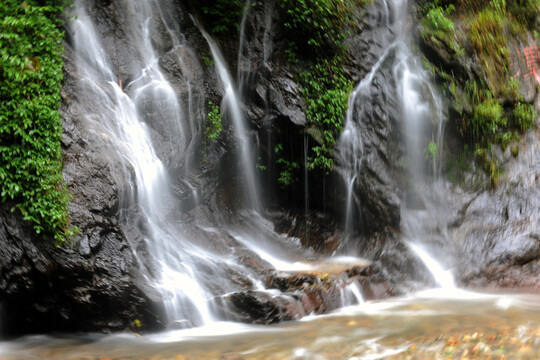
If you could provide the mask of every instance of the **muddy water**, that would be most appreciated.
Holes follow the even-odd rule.
[[[540,359],[540,295],[492,295],[455,292],[450,299],[447,294],[431,291],[412,298],[368,303],[342,310],[338,313],[271,327],[257,327],[226,323],[221,323],[202,328],[144,336],[125,334],[106,336],[85,335],[68,337],[32,337],[0,343],[0,359],[83,359],[87,360],[108,359],[121,359],[184,360],[207,359],[243,360],[254,359],[347,359],[351,360],[364,359]]]

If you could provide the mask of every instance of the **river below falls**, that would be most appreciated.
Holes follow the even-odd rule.
[[[264,359],[350,359],[540,359],[540,295],[520,294],[490,295],[455,290],[450,294],[440,290],[431,290],[412,297],[365,303],[358,306],[346,308],[330,315],[308,317],[300,321],[266,327],[225,323],[218,323],[207,327],[141,336],[133,334],[97,335],[87,334],[64,336],[33,336],[10,341],[0,342],[0,360],[17,359],[78,359],[91,360],[106,359],[115,360],[126,359],[179,360],[212,359],[235,360]]]

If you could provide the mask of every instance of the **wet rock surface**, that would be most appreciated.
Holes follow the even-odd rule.
[[[520,153],[517,159],[507,155],[501,182],[496,190],[485,190],[473,195],[472,200],[464,205],[460,212],[460,221],[452,229],[452,236],[459,259],[458,272],[461,276],[461,280],[466,286],[483,287],[540,288],[540,164],[539,133],[537,129],[528,133],[520,147]]]
[[[354,305],[364,300],[382,299],[398,295],[398,291],[390,286],[387,280],[373,275],[378,269],[366,262],[360,265],[312,263],[316,267],[312,270],[292,272],[280,272],[272,271],[267,275],[265,283],[265,291],[253,291],[235,292],[222,297],[219,302],[220,312],[224,315],[224,319],[250,323],[267,325],[284,321],[297,320],[309,314],[319,315],[328,313],[346,305]],[[351,291],[351,286],[358,290],[356,296]]]

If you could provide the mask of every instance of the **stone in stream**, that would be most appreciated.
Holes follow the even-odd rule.
[[[285,321],[299,319],[309,314],[326,314],[343,306],[343,290],[348,286],[354,283],[359,285],[362,293],[368,299],[381,299],[397,295],[396,291],[385,281],[377,281],[376,277],[371,276],[377,271],[370,265],[330,264],[322,263],[319,269],[315,267],[313,271],[283,272],[271,272],[267,277],[265,285],[268,290],[264,291],[256,291],[252,290],[236,292],[224,296],[217,302],[221,312],[226,314],[223,319],[265,325]]]

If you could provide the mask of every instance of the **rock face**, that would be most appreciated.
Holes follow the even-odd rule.
[[[0,265],[1,274],[0,281],[3,334],[15,335],[56,331],[106,331],[132,329],[136,330],[135,320],[141,321],[147,329],[156,329],[159,323],[158,309],[137,286],[130,270],[134,265],[127,250],[127,242],[118,234],[112,232],[95,235],[90,241],[87,237],[81,242],[79,249],[55,248],[51,239],[36,239],[33,229],[21,224],[20,219],[4,208],[0,217],[0,237],[2,241]]]
[[[459,212],[459,218],[452,228],[452,237],[457,251],[458,265],[458,272],[461,276],[461,281],[465,286],[497,288],[501,287],[533,289],[540,289],[540,135],[537,129],[528,133],[520,147],[520,153],[518,159],[511,159],[510,155],[506,154],[507,162],[504,167],[503,179],[496,190],[486,190],[473,194],[467,194],[468,200]]]
[[[521,288],[538,290],[540,286],[540,242],[538,238],[540,219],[540,195],[539,191],[540,165],[538,115],[535,128],[523,135],[520,141],[513,144],[520,154],[512,156],[509,145],[503,152],[499,145],[492,145],[492,157],[501,167],[502,173],[496,187],[487,189],[488,180],[482,170],[477,170],[473,159],[467,159],[471,170],[462,172],[460,179],[448,185],[447,193],[451,202],[448,221],[448,243],[445,247],[453,263],[455,273],[461,286],[476,288]],[[511,36],[507,38],[511,61],[509,71],[519,82],[519,93],[521,101],[534,105],[536,112],[540,111],[537,79],[526,75],[531,65],[526,63],[522,52],[526,49],[536,49],[536,43],[529,34],[521,37]],[[472,78],[488,83],[485,71],[477,58],[464,59],[450,53],[447,48],[428,39],[421,39],[421,48],[431,62],[448,72],[452,70],[458,83]],[[458,104],[450,102],[450,122],[446,140],[447,163],[456,162],[455,149],[463,147],[459,135],[455,132],[459,125],[454,122],[458,105],[467,115],[473,112],[470,104]],[[515,102],[503,93],[498,100],[503,104]]]

